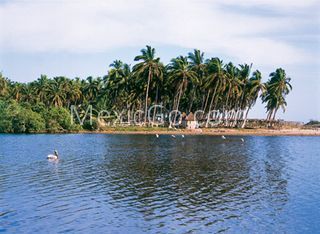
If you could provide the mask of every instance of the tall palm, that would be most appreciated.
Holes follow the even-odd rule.
[[[249,81],[246,85],[245,91],[246,93],[244,102],[247,109],[244,118],[244,120],[242,124],[241,128],[244,128],[246,124],[249,111],[256,102],[257,99],[260,92],[263,93],[265,92],[265,85],[266,84],[262,83],[262,76],[260,71],[258,70],[257,70],[253,72],[252,77],[250,77]]]
[[[60,82],[59,78],[54,78],[50,83],[48,91],[49,102],[56,107],[62,107],[66,99],[66,92],[63,90],[61,80]]]
[[[141,55],[136,56],[133,61],[141,61],[135,65],[134,64],[133,71],[136,77],[144,79],[147,78],[147,84],[145,94],[145,116],[144,121],[146,124],[147,120],[148,104],[148,100],[150,84],[155,76],[159,78],[163,76],[164,67],[162,63],[160,61],[160,57],[156,58],[155,55],[155,49],[150,46],[147,45],[146,48],[141,50]]]
[[[249,93],[247,90],[251,72],[252,64],[251,65],[245,64],[240,64],[239,67],[239,79],[241,82],[240,86],[241,90],[241,97],[237,104],[237,109],[241,109],[241,110],[245,109],[246,106],[245,103],[247,97],[246,97]]]
[[[200,89],[204,83],[205,71],[206,64],[204,62],[204,53],[197,49],[194,49],[193,53],[188,53],[188,58],[190,62],[191,69],[197,73],[197,81],[194,85],[194,87],[191,95],[192,95],[190,104],[189,111],[191,111],[193,104],[194,101],[197,95],[197,89],[198,91],[199,89],[200,97],[202,93]],[[204,100],[202,100],[202,105],[204,102]]]
[[[8,80],[4,77],[3,78],[2,73],[0,73],[0,97],[5,97],[8,93],[9,84]]]
[[[224,92],[226,85],[225,87],[226,81],[226,74],[224,69],[223,68],[223,61],[218,58],[211,58],[206,61],[207,67],[207,75],[205,79],[205,88],[212,92],[212,96],[211,101],[209,107],[209,112],[211,112],[213,104],[215,103],[215,107],[216,105],[219,97],[219,93]],[[209,92],[208,95],[209,97]]]
[[[277,112],[280,107],[285,111],[285,108],[287,104],[285,98],[288,93],[292,90],[292,87],[290,83],[291,79],[291,78],[287,77],[284,69],[280,68],[279,68],[274,72],[273,72],[269,75],[270,79],[268,81],[266,85],[266,93],[262,95],[262,100],[267,103],[266,107],[268,112],[267,120],[272,121],[270,120],[274,121]]]
[[[95,79],[91,76],[90,76],[86,79],[87,83],[85,85],[84,89],[84,93],[87,102],[92,104],[97,102],[97,98],[99,94],[101,87],[102,83],[99,77]]]
[[[240,79],[239,78],[239,69],[230,62],[225,66],[226,72],[227,83],[228,85],[227,89],[225,107],[229,110],[231,110],[233,106],[234,107],[235,107],[235,103],[231,101],[233,101],[238,98],[241,94],[241,90],[240,85],[242,85],[242,83]]]
[[[36,93],[37,99],[41,102],[48,104],[46,101],[47,94],[49,87],[49,80],[46,75],[41,75],[38,79],[35,85],[34,90],[35,95]]]
[[[168,70],[169,80],[176,88],[177,89],[176,98],[175,102],[174,109],[178,110],[179,108],[180,100],[183,94],[186,90],[187,89],[189,84],[195,83],[197,80],[197,73],[194,71],[190,69],[190,65],[187,59],[187,57],[180,56],[171,60],[170,64],[168,66]]]
[[[80,78],[73,80],[69,80],[69,85],[71,88],[67,94],[68,106],[69,108],[70,104],[77,105],[80,100],[81,102],[82,97],[81,87],[81,83],[79,79]]]
[[[122,90],[122,89],[121,85],[123,81],[122,80],[124,76],[123,65],[124,65],[122,61],[120,60],[115,60],[110,66],[111,68],[108,73],[108,78],[106,84],[106,89],[110,98],[112,101],[112,105],[114,105],[118,97],[118,92]]]
[[[26,85],[22,83],[21,83],[16,82],[12,84],[12,87],[10,91],[11,92],[10,96],[14,98],[13,99],[19,102],[22,98],[24,91],[24,90],[26,87]]]

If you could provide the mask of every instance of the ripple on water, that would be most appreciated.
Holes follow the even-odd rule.
[[[319,230],[320,204],[320,165],[318,161],[320,153],[319,137],[245,137],[245,142],[241,142],[239,137],[228,137],[228,141],[223,141],[220,137],[206,136],[189,136],[173,139],[169,136],[161,136],[158,140],[152,136],[98,135],[0,135],[0,141],[5,144],[0,145],[0,231],[33,233],[38,231],[61,232],[109,232],[113,233],[140,232],[181,233],[204,232],[311,232]],[[58,148],[62,159],[55,163],[47,162],[44,157],[54,148]],[[15,145],[19,140],[19,148]]]

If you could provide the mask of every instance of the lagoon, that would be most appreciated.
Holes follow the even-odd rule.
[[[244,136],[244,142],[240,141],[240,136],[231,136],[224,140],[219,136],[191,136],[173,138],[169,135],[161,135],[158,139],[153,135],[66,134],[48,134],[20,135],[0,134],[0,232],[17,233],[66,233],[70,232],[91,233],[210,233],[214,232],[259,233],[314,233],[320,230],[320,137],[278,136]],[[57,162],[48,162],[45,157],[57,148],[62,158]]]

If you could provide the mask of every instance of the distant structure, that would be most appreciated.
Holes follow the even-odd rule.
[[[194,115],[191,111],[187,117],[186,116],[187,125],[187,129],[195,129],[199,128],[199,126],[197,122],[198,121],[195,121]]]

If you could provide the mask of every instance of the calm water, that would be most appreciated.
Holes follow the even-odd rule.
[[[241,142],[239,137],[231,137],[226,140],[212,136],[190,136],[173,138],[169,136],[160,136],[159,140],[155,136],[133,135],[0,135],[0,232],[19,233],[63,233],[67,232],[98,233],[207,233],[215,232],[238,233],[311,233],[320,232],[320,137],[244,137],[245,143]],[[62,157],[58,163],[47,162],[46,157],[56,147]]]

